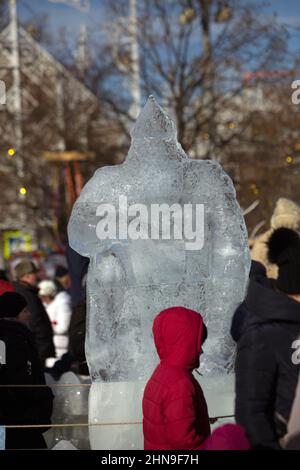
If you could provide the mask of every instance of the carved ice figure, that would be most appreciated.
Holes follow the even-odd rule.
[[[228,372],[232,367],[234,348],[229,333],[230,323],[233,312],[244,296],[249,270],[249,255],[246,229],[232,182],[215,160],[190,160],[177,140],[175,125],[151,95],[131,132],[132,142],[127,158],[121,165],[100,168],[85,186],[74,206],[68,228],[70,246],[79,253],[90,258],[87,286],[88,311],[86,352],[93,383],[90,394],[89,423],[110,422],[131,422],[141,419],[141,399],[144,383],[149,377],[158,361],[152,338],[152,323],[155,316],[164,308],[181,305],[201,312],[207,325],[209,334],[201,361],[201,371],[204,375],[219,376]],[[185,230],[181,239],[171,234],[171,240],[163,239],[161,227],[154,227],[150,216],[146,228],[151,237],[151,230],[159,230],[159,239],[134,239],[116,234],[107,223],[107,239],[99,238],[97,228],[107,204],[114,206],[117,222],[127,215],[127,208],[120,204],[120,197],[127,200],[127,207],[141,203],[150,214],[154,203],[183,208],[187,204],[204,206],[204,243],[201,249],[187,249]],[[141,428],[134,425],[90,427],[91,448],[108,449],[142,448]],[[193,220],[194,213],[185,219],[186,225]]]

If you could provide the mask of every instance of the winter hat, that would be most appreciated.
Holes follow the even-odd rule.
[[[270,262],[276,264],[278,267],[278,277],[276,281],[276,284],[279,290],[287,294],[292,295],[300,294],[300,238],[297,232],[291,229],[285,228],[279,228],[272,233],[267,243],[268,247],[268,257]]]
[[[57,290],[54,282],[50,280],[43,280],[38,284],[39,290],[39,295],[44,296],[49,296],[53,297],[57,294],[56,293]]]
[[[59,278],[64,276],[68,274],[69,274],[69,273],[68,269],[63,266],[57,266],[56,269],[55,274],[55,278]]]
[[[215,429],[205,442],[203,446],[203,450],[250,450],[251,448],[250,443],[247,437],[245,430],[242,426],[233,423],[229,423],[221,426]]]
[[[21,279],[24,275],[38,272],[38,270],[33,262],[27,259],[25,259],[18,263],[14,269],[16,279]]]
[[[0,296],[0,318],[15,317],[17,317],[22,310],[27,306],[27,302],[23,296],[17,293],[13,292],[7,292]]]
[[[282,227],[289,228],[295,230],[300,230],[300,209],[298,205],[292,201],[286,198],[279,198],[276,204],[273,214],[271,218],[271,229],[277,229]]]
[[[8,281],[8,279],[6,271],[2,269],[0,269],[0,279],[3,280]]]

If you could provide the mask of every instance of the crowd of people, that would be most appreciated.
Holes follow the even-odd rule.
[[[147,383],[143,399],[143,420],[144,446],[146,450],[212,450],[225,449],[240,450],[261,449],[265,450],[300,449],[300,209],[291,201],[280,199],[276,205],[269,230],[255,240],[252,250],[252,261],[247,292],[244,302],[238,307],[232,319],[231,334],[236,344],[235,379],[235,423],[223,425],[211,432],[206,400],[198,380],[192,374],[198,368],[203,345],[209,333],[201,314],[181,306],[171,307],[159,313],[153,322],[153,336],[160,362]],[[51,424],[53,396],[51,390],[45,383],[44,372],[49,371],[55,379],[68,370],[83,374],[88,374],[84,351],[86,301],[85,296],[85,281],[89,261],[67,248],[68,267],[58,265],[53,278],[39,282],[37,267],[28,259],[21,260],[15,267],[13,280],[8,279],[4,271],[0,272],[0,339],[6,347],[6,356],[0,365],[0,391],[0,425],[44,424],[46,428],[7,428],[6,448],[47,448],[42,434]],[[33,384],[42,386],[30,388]]]
[[[1,357],[0,372],[0,425],[14,426],[49,424],[45,427],[23,429],[19,427],[6,429],[6,448],[11,449],[28,448],[32,449],[47,448],[43,433],[50,427],[53,401],[52,390],[45,384],[45,372],[51,373],[54,379],[58,379],[61,374],[69,370],[82,374],[89,374],[84,353],[85,319],[85,277],[89,260],[83,259],[68,247],[67,258],[73,270],[61,265],[56,266],[54,278],[39,281],[39,272],[34,262],[28,259],[21,259],[14,268],[13,279],[9,279],[5,271],[0,272],[0,340],[5,346],[5,358]],[[72,282],[76,286],[75,295],[71,287]]]

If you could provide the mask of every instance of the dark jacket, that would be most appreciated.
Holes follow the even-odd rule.
[[[71,283],[70,292],[71,296],[72,306],[76,306],[86,302],[86,279],[88,270],[89,262],[89,258],[82,256],[75,251],[67,244],[67,250],[66,252]]]
[[[295,393],[299,371],[299,365],[292,362],[293,351],[292,347],[293,343],[300,335],[300,303],[277,291],[273,280],[267,279],[262,271],[253,270],[245,302],[233,319],[232,332],[234,337],[237,341],[236,376],[236,400],[235,407],[236,421],[245,427],[250,440],[254,447],[280,448],[278,442],[285,430],[285,424],[288,420]]]
[[[76,360],[82,363],[86,363],[85,352],[86,318],[86,280],[89,263],[89,259],[80,255],[76,252],[67,244],[67,256],[69,271],[71,279],[71,289],[70,289],[72,305],[72,315],[69,328],[69,350]]]
[[[55,357],[55,349],[53,341],[53,332],[51,323],[44,307],[38,295],[38,288],[35,287],[23,282],[17,282],[14,284],[16,292],[24,296],[27,302],[27,307],[31,314],[29,322],[29,326],[34,335],[36,345],[41,362],[44,363],[47,357]]]
[[[81,304],[78,304],[72,308],[72,314],[69,329],[69,350],[72,355],[76,361],[82,362],[86,362],[85,351],[86,322],[86,303],[82,302]]]
[[[235,312],[233,318],[230,332],[232,337],[235,342],[237,342],[241,335],[244,327],[244,322],[249,313],[245,301],[240,304],[240,305]],[[249,276],[252,282],[257,278],[259,279],[266,278],[266,268],[260,263],[256,261],[252,261]]]
[[[67,291],[66,290],[59,281],[55,279],[54,281],[56,288],[56,292],[57,294],[63,292]]]
[[[31,331],[24,325],[15,320],[0,319],[0,340],[4,342],[6,351],[6,357],[5,364],[0,364],[0,385],[41,385],[45,384],[42,364],[40,362]],[[50,388],[46,387],[36,387],[32,388],[28,387],[0,387],[0,424],[13,425],[19,425],[50,424],[51,420],[53,396]],[[6,431],[6,448],[14,449],[21,448],[29,448],[33,449],[46,447],[42,434],[49,428],[36,428],[14,429],[8,428]]]

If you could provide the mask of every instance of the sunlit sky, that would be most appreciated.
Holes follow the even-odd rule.
[[[102,0],[90,0],[90,8],[88,12],[83,12],[71,6],[69,6],[63,3],[56,2],[54,3],[49,0],[18,0],[20,17],[25,19],[30,18],[34,12],[40,13],[47,12],[50,26],[53,31],[60,29],[62,27],[66,27],[72,35],[80,28],[80,24],[85,23],[90,28],[97,28],[103,19],[103,4]]]
[[[80,23],[84,22],[90,27],[94,27],[103,20],[103,4],[102,0],[90,0],[90,10],[85,13],[63,3],[56,2],[54,3],[49,0],[18,0],[18,4],[19,12],[22,18],[28,18],[33,12],[47,12],[49,15],[49,19],[51,26],[54,30],[64,26],[74,32],[79,27]],[[296,25],[300,25],[300,0],[269,0],[269,7],[262,7],[262,13],[270,14],[276,12],[281,20],[290,24]],[[262,5],[266,2],[261,1]]]
[[[100,24],[105,20],[105,9],[103,6],[103,0],[89,0],[90,8],[88,12],[82,12],[73,7],[69,6],[58,0],[54,3],[49,0],[17,0],[18,4],[18,12],[20,19],[27,20],[35,14],[47,13],[49,26],[55,42],[55,35],[63,26],[67,31],[69,40],[71,47],[75,47],[79,37],[80,25],[84,23],[90,33],[92,32],[94,37],[101,34]],[[300,27],[300,0],[267,0],[268,6],[264,6],[266,1],[262,0],[261,14],[268,15],[276,13],[279,20],[284,23],[288,23],[291,26],[296,26]],[[293,50],[299,50],[300,44],[300,34],[292,39],[290,45]],[[248,0],[251,4],[253,0]]]

